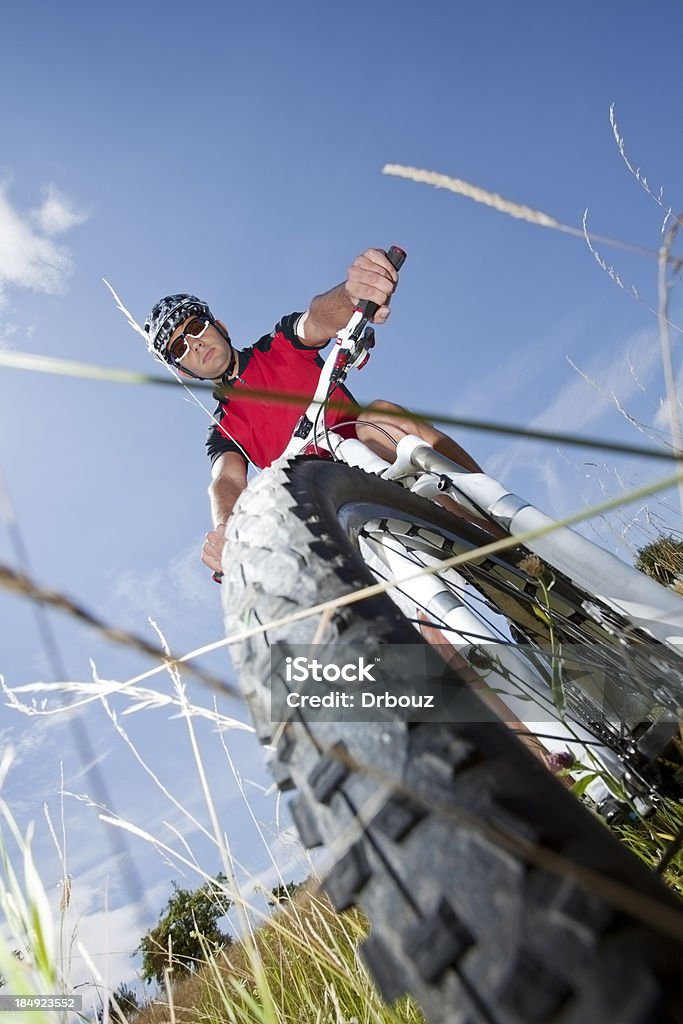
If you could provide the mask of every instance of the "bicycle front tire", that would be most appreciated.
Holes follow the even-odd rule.
[[[369,917],[373,928],[361,951],[387,1001],[410,990],[432,1022],[522,1024],[672,1023],[683,1018],[683,987],[680,980],[681,918],[676,898],[596,821],[486,708],[481,707],[476,721],[436,724],[312,722],[299,715],[279,730],[270,722],[271,647],[277,640],[310,645],[319,619],[303,618],[250,635],[230,648],[262,742],[269,745],[279,731],[270,765],[280,788],[299,790],[290,807],[304,846],[326,845],[336,858],[323,884],[339,910],[358,903]],[[402,488],[342,464],[316,459],[295,459],[265,470],[242,495],[228,526],[223,593],[228,635],[272,622],[375,583],[347,531],[350,508],[369,505],[476,539],[478,531]],[[340,643],[367,655],[387,644],[420,644],[422,639],[384,593],[339,610],[328,623],[321,651]],[[641,911],[633,911],[621,898],[626,891],[637,893]],[[653,920],[643,921],[642,900],[647,901]]]

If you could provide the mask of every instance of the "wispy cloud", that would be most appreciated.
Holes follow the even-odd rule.
[[[140,924],[138,907],[134,903],[111,909],[98,909],[79,918],[76,930],[80,946],[84,948],[99,973],[105,988],[114,991],[122,981],[134,985],[138,978],[138,969],[133,959],[133,949],[142,938],[145,930]],[[91,980],[87,963],[77,947],[71,951],[71,981],[73,985],[84,986],[84,991],[93,992],[86,984]],[[168,886],[159,884],[147,896],[161,907],[168,894]],[[100,878],[100,900],[103,886]],[[95,999],[95,1009],[99,1001]]]
[[[117,880],[121,869],[113,857],[99,864],[96,877],[73,876],[71,882],[71,900],[65,922],[65,931],[69,941],[68,960],[68,973],[71,985],[84,992],[86,1003],[89,998],[94,999],[95,1009],[100,1004],[97,995],[99,979],[92,979],[86,959],[81,952],[83,948],[99,974],[101,981],[107,989],[113,990],[122,982],[135,983],[138,973],[133,952],[144,933],[154,922],[143,919],[141,906],[133,901],[119,901]],[[168,880],[160,880],[146,891],[147,906],[155,912],[161,909],[169,894]],[[60,894],[60,885],[50,888],[51,901],[55,904]],[[54,914],[56,920],[60,919],[55,905]]]
[[[659,352],[655,330],[647,329],[634,334],[623,346],[599,352],[584,360],[578,359],[574,366],[567,364],[567,372],[560,387],[540,411],[525,424],[533,429],[582,434],[595,429],[611,415],[625,418],[637,405],[642,406],[648,387],[652,386],[658,370]],[[539,452],[548,453],[547,445],[540,447],[538,443],[520,441],[506,446],[504,451],[489,461],[488,470],[504,481],[516,469],[533,465],[539,469],[539,474],[548,483],[549,464],[545,455],[539,457]],[[651,419],[657,403],[650,397],[650,411],[644,415]],[[641,444],[644,439],[636,433],[634,428],[633,441]],[[553,472],[553,490],[557,490],[557,478]]]
[[[51,236],[62,234],[83,223],[89,218],[89,212],[77,209],[70,199],[62,194],[52,183],[43,188],[43,201],[39,207],[31,211],[30,218],[41,233]]]
[[[121,616],[126,624],[145,622],[149,616],[154,618],[164,630],[182,622],[201,620],[208,614],[215,615],[217,594],[211,586],[207,571],[200,563],[199,555],[202,539],[199,535],[192,544],[173,558],[168,565],[153,570],[139,571],[131,570],[117,573],[111,582],[110,588],[116,615]],[[175,638],[170,635],[166,637],[172,645]]]
[[[584,429],[599,422],[611,408],[625,407],[640,391],[651,383],[657,369],[659,358],[656,331],[647,328],[635,334],[622,349],[597,353],[583,364],[577,360],[579,372],[571,368],[572,375],[550,403],[531,422],[534,427],[560,431]]]
[[[7,727],[2,729],[0,737],[3,747],[11,746],[13,750],[13,770],[23,766],[26,761],[31,761],[37,751],[46,752],[45,748],[51,744],[55,733],[64,723],[48,717],[25,717],[19,713],[12,711],[2,711],[3,723],[7,723]]]
[[[618,439],[637,444],[656,444],[662,440],[661,379],[660,355],[656,326],[638,331],[620,343],[605,345],[586,355],[573,356],[560,377],[544,372],[544,381],[556,380],[559,385],[554,391],[545,390],[546,401],[524,424],[533,428],[555,432]],[[496,454],[486,459],[486,469],[492,476],[557,518],[623,493],[630,487],[618,483],[625,466],[634,460],[602,453],[598,450],[532,441],[507,441],[503,439]],[[581,532],[598,533],[600,543],[607,547],[621,546],[629,523],[619,511],[576,528]],[[659,465],[647,465],[641,484],[656,477]],[[563,349],[571,353],[571,345]]]
[[[662,396],[660,404],[654,419],[655,426],[667,432],[671,432],[670,400],[668,396]],[[680,397],[683,393],[683,365],[678,371],[675,388],[676,395]],[[683,404],[679,397],[677,402],[679,420],[683,418]]]
[[[7,184],[0,184],[0,305],[5,303],[7,290],[13,286],[51,294],[62,291],[73,266],[71,254],[67,247],[56,243],[55,238],[87,220],[88,214],[80,210],[51,184],[45,187],[41,204],[34,209],[24,213],[17,209],[9,199]]]

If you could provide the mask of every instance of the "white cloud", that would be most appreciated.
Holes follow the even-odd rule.
[[[203,538],[200,534],[194,542],[171,559],[167,565],[144,571],[133,569],[120,571],[112,575],[108,588],[111,603],[108,613],[110,619],[123,627],[137,631],[157,642],[158,638],[149,625],[150,617],[157,625],[173,652],[185,651],[219,639],[224,634],[220,605],[220,595],[199,558]],[[219,673],[228,666],[229,660],[224,651],[215,655]]]
[[[645,329],[635,334],[623,345],[608,352],[600,350],[587,360],[575,360],[579,373],[568,364],[568,373],[559,389],[541,411],[528,421],[527,425],[532,429],[566,433],[584,433],[591,428],[595,428],[607,415],[616,413],[625,418],[647,397],[653,410],[658,406],[656,400],[647,394],[647,388],[652,385],[658,371],[659,351],[656,329]],[[516,468],[534,466],[548,483],[549,464],[546,457],[539,458],[539,451],[548,452],[547,445],[526,441],[518,441],[508,445],[488,463],[488,471],[505,482]],[[633,441],[641,444],[651,440],[650,436],[642,437],[634,426]],[[552,489],[557,490],[556,479]]]
[[[195,542],[173,558],[167,566],[154,570],[139,572],[130,570],[118,573],[112,583],[112,592],[115,598],[124,608],[127,616],[144,621],[150,616],[162,623],[164,619],[171,619],[177,612],[179,603],[192,607],[213,606],[211,599],[216,597],[206,584],[207,580],[206,570],[201,567],[199,557],[201,541],[198,537]]]
[[[137,968],[132,956],[134,948],[143,936],[145,929],[141,924],[138,905],[128,904],[114,909],[101,908],[80,917],[76,929],[80,948],[72,949],[70,957],[71,963],[71,981],[74,986],[86,986],[92,980],[86,959],[81,952],[82,947],[99,973],[105,988],[115,990],[121,982],[132,983],[142,993],[143,985],[135,985],[137,978]],[[160,883],[148,895],[154,906],[163,904],[168,895],[168,885]],[[100,889],[100,907],[102,900],[102,889]]]
[[[259,891],[265,891],[268,895],[273,887],[283,882],[324,875],[334,859],[329,851],[319,852],[306,852],[299,839],[295,827],[292,825],[276,834],[266,850],[268,862],[258,873],[243,872],[245,876],[241,883],[241,894],[248,901]]]
[[[9,350],[13,350],[17,348],[16,340],[24,342],[31,337],[34,331],[33,327],[22,328],[19,324],[6,322],[0,323],[0,349]]]
[[[97,1006],[96,993],[100,984],[113,991],[121,982],[132,983],[141,992],[143,985],[136,985],[138,969],[132,955],[135,948],[147,929],[153,923],[142,918],[142,908],[138,903],[129,901],[117,906],[117,877],[120,873],[116,860],[110,859],[99,868],[98,877],[89,883],[77,876],[71,880],[71,902],[64,922],[66,935],[70,941],[68,971],[70,984],[84,994],[84,1004],[94,997]],[[169,894],[169,886],[167,880],[160,880],[145,892],[147,907],[155,914],[162,908]],[[60,887],[56,886],[50,894],[53,903],[59,898]],[[92,977],[87,961],[92,963],[100,978]],[[60,919],[55,907],[55,921]]]
[[[25,716],[19,712],[11,710],[3,713],[3,720],[9,724],[0,734],[0,738],[4,747],[11,745],[13,751],[12,768],[14,773],[27,762],[31,762],[36,752],[46,753],[46,748],[51,741],[53,732],[59,729],[63,724],[63,720],[59,721],[54,717],[32,716]],[[23,695],[19,695],[19,700],[23,700]]]
[[[13,206],[7,194],[7,186],[0,183],[0,305],[5,301],[7,288],[18,287],[51,294],[61,292],[72,269],[72,256],[64,245],[57,245],[51,236],[68,230],[86,219],[87,214],[78,212],[72,204],[58,193],[52,186],[48,186],[41,207],[24,215]]]
[[[573,375],[541,413],[532,420],[531,425],[538,428],[562,431],[582,429],[599,421],[607,411],[618,403],[623,409],[651,382],[660,360],[656,332],[650,328],[636,333],[623,348],[594,355],[586,364],[576,361],[580,374],[572,369]]]
[[[85,211],[78,210],[69,199],[62,194],[54,185],[50,184],[43,189],[43,201],[40,207],[32,211],[30,216],[40,231],[49,236],[61,234],[85,222],[88,218],[89,214]]]
[[[671,431],[671,420],[670,411],[671,405],[670,396],[663,395],[658,409],[654,419],[655,426],[669,434]],[[679,369],[675,385],[675,390],[676,396],[680,396],[683,394],[683,366]],[[683,418],[683,404],[679,397],[676,403],[678,410],[678,415],[679,423]],[[664,385],[661,390],[664,391]]]

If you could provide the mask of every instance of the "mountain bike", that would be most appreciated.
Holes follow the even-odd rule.
[[[683,600],[545,514],[485,474],[466,472],[414,436],[399,441],[393,464],[325,425],[325,408],[351,368],[363,365],[373,345],[372,303],[360,303],[325,361],[318,388],[282,459],[254,479],[240,498],[228,526],[222,591],[228,635],[238,637],[231,650],[259,737],[269,750],[270,767],[281,791],[297,790],[289,807],[304,847],[326,846],[332,859],[323,884],[337,910],[360,904],[373,926],[361,952],[386,1001],[410,991],[432,1022],[522,1024],[671,1022],[683,1020],[683,918],[674,893],[633,857],[543,763],[562,756],[586,759],[605,788],[605,815],[649,810],[663,798],[681,797],[680,721],[683,704]],[[323,665],[317,687],[355,665],[367,673],[391,653],[392,704],[369,720],[341,705],[322,712],[292,669]],[[424,715],[413,708],[430,677],[448,712]],[[468,519],[438,504],[445,497],[458,502]],[[388,256],[398,270],[405,255],[393,246]]]

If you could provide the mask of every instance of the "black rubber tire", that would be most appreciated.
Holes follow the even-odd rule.
[[[281,731],[270,765],[281,790],[298,789],[290,808],[304,846],[326,845],[336,858],[324,884],[337,909],[360,904],[373,925],[362,952],[386,1000],[411,991],[431,1022],[522,1024],[672,1024],[683,1019],[683,982],[680,976],[683,922],[678,899],[606,831],[482,705],[475,721],[460,724],[322,723],[292,720]],[[346,466],[317,459],[300,459],[265,470],[242,495],[228,526],[223,595],[228,636],[375,582],[339,522],[338,510],[350,501],[371,501],[453,529],[454,517],[397,486]],[[271,744],[275,727],[269,722],[270,648],[275,639],[301,645],[313,641],[319,616],[252,635],[230,649],[262,743]],[[384,594],[339,610],[326,630],[324,644],[344,643],[368,657],[386,643],[421,643],[419,636]],[[653,902],[648,914],[636,913],[610,891],[614,884]],[[582,871],[599,873],[605,882],[586,881]],[[462,526],[474,539],[478,531]]]

